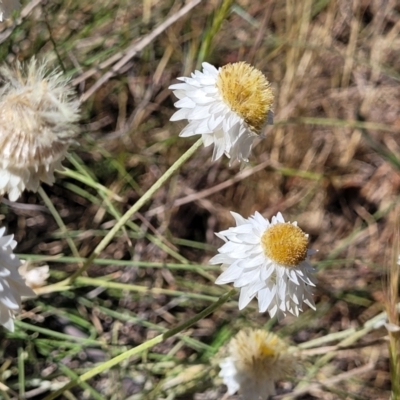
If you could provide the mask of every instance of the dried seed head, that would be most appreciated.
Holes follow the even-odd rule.
[[[6,66],[0,67],[0,75],[4,83],[0,91],[0,195],[8,193],[10,200],[15,201],[24,189],[36,191],[41,181],[51,184],[54,182],[54,170],[61,167],[61,163],[78,130],[76,124],[79,117],[78,111],[79,105],[72,90],[67,87],[68,80],[57,70],[47,73],[47,63],[39,63],[33,58],[27,65],[23,66],[18,62],[13,69]]]
[[[247,400],[266,400],[270,396],[276,394],[275,389],[275,382],[293,373],[298,362],[296,355],[290,352],[286,344],[276,335],[270,332],[260,329],[255,330],[249,329],[244,329],[237,334],[229,343],[229,357],[223,360],[220,364],[221,370],[219,374],[228,388],[228,393],[233,394],[238,391]]]

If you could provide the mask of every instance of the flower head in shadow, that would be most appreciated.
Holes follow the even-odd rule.
[[[238,392],[247,400],[266,400],[271,396],[276,394],[275,387],[275,382],[286,377],[294,371],[295,362],[295,357],[288,350],[288,346],[276,335],[270,332],[260,329],[254,330],[250,329],[246,329],[239,332],[229,343],[229,357],[225,358],[220,364],[221,370],[219,374],[222,378],[228,389],[228,394],[232,395]]]

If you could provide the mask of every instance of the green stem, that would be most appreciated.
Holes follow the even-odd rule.
[[[183,154],[154,184],[120,219],[102,240],[81,268],[80,268],[70,277],[63,283],[67,285],[72,283],[75,279],[88,269],[91,264],[95,260],[111,241],[115,235],[136,212],[148,201],[159,188],[161,188],[168,179],[191,157],[202,144],[202,139],[199,139],[196,143]]]
[[[151,348],[156,345],[177,334],[187,329],[216,310],[226,302],[232,295],[236,293],[236,289],[231,289],[230,291],[222,296],[214,303],[195,316],[179,325],[156,337],[145,342],[140,345],[133,348],[94,368],[83,374],[79,377],[71,381],[62,388],[47,396],[44,400],[52,400],[56,398],[66,391],[83,382],[97,375],[131,357]]]
[[[198,53],[197,68],[198,70],[201,66],[202,62],[206,60],[210,56],[211,45],[215,37],[221,28],[222,23],[227,17],[231,9],[233,1],[231,0],[222,0],[222,4],[217,7],[214,14],[212,25],[209,30],[207,30],[205,35],[202,40],[202,44]]]

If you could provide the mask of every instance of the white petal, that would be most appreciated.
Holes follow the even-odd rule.
[[[189,115],[190,111],[191,110],[185,109],[181,109],[177,111],[170,117],[170,121],[176,121],[184,119],[187,119]]]
[[[249,285],[248,291],[248,295],[253,296],[251,295],[256,295],[260,290],[266,287],[265,282],[258,280]]]
[[[278,212],[276,216],[276,218],[277,222],[284,223],[285,223],[285,221],[282,214],[279,212]]]
[[[215,282],[217,284],[226,284],[234,281],[239,278],[243,271],[241,268],[234,264],[232,264],[229,268],[220,275]]]
[[[213,265],[218,264],[224,264],[231,263],[235,261],[236,260],[228,255],[222,254],[217,254],[209,260],[209,263]]]
[[[264,268],[262,268],[261,273],[261,278],[263,281],[267,281],[275,270],[275,265],[272,263],[266,264],[268,263],[264,264]]]
[[[277,304],[275,304],[270,308],[269,307],[268,312],[271,318],[273,318],[276,314],[278,310],[278,308]]]
[[[16,244],[12,235],[4,236],[5,229],[0,229],[0,312],[0,324],[4,326],[8,329],[13,330],[14,326],[13,319],[15,314],[20,310],[21,304],[21,296],[35,296],[35,294],[25,283],[19,274],[18,269],[21,263],[17,256],[12,252]]]
[[[187,117],[188,120],[200,120],[206,118],[208,118],[210,114],[210,106],[208,105],[197,105],[196,108],[192,109],[190,109],[190,112]]]
[[[185,97],[178,101],[179,102],[174,103],[174,106],[178,108],[194,108],[196,105],[196,103],[188,97]]]
[[[247,233],[249,234],[238,234],[237,236],[238,240],[254,245],[259,244],[260,242],[260,238],[252,233]]]
[[[253,268],[257,266],[260,268],[263,273],[264,271],[264,266],[265,258],[263,254],[260,254],[253,257],[245,258],[247,259],[240,260],[239,265],[243,268]],[[266,279],[268,278],[270,274],[265,278]]]
[[[217,76],[218,74],[218,70],[212,65],[206,62],[203,62],[202,65],[204,70],[210,74],[214,76]]]
[[[296,271],[295,269],[291,269],[290,271],[289,269],[289,277],[291,281],[297,285],[299,285],[300,284],[297,277]]]
[[[232,211],[231,210],[231,214],[234,218],[237,226],[248,223],[248,221],[239,214]]]
[[[270,307],[271,303],[274,299],[275,295],[275,290],[271,290],[270,288],[266,287],[259,291],[257,296],[258,298],[259,312],[264,312]]]
[[[214,139],[212,135],[208,135],[204,134],[202,136],[204,146],[207,147],[212,144],[214,143]]]
[[[225,146],[225,141],[222,137],[222,139],[215,140],[215,137],[214,140],[214,148],[212,157],[212,161],[215,161],[222,157],[222,156],[224,153],[226,145]]]
[[[241,288],[239,299],[239,310],[241,310],[247,306],[251,301],[254,297],[256,295],[250,296],[249,296],[247,292],[248,288],[246,287],[242,287],[244,288]]]

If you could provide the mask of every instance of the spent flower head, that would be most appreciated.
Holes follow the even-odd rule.
[[[239,332],[229,343],[229,357],[225,358],[220,364],[221,371],[219,373],[228,389],[228,394],[232,395],[238,392],[247,400],[266,400],[271,396],[276,394],[275,387],[275,382],[286,377],[294,371],[296,357],[288,351],[288,345],[276,335],[270,332],[260,329],[255,330],[251,329],[246,329]]]
[[[265,125],[272,122],[273,113],[271,109],[274,97],[268,81],[260,71],[245,62],[239,62],[227,65],[218,69],[204,61],[202,72],[196,70],[190,77],[178,77],[183,83],[174,84],[169,87],[179,100],[175,105],[179,110],[172,115],[171,121],[187,119],[189,123],[179,135],[185,137],[201,134],[205,147],[214,143],[213,160],[218,160],[224,153],[232,160],[247,161],[255,138],[259,137]]]
[[[50,184],[54,182],[54,170],[61,167],[61,162],[64,158],[69,147],[77,133],[76,123],[79,117],[78,112],[79,104],[73,91],[67,86],[68,81],[60,71],[56,69],[48,73],[49,68],[45,62],[39,62],[34,58],[24,66],[17,62],[14,68],[6,66],[0,67],[0,75],[3,85],[0,89],[0,196],[7,193],[10,200],[15,201],[25,189],[33,191],[37,191],[41,181]]]
[[[0,229],[0,325],[2,325],[11,331],[14,331],[14,322],[15,314],[21,310],[21,297],[25,296],[29,297],[36,296],[32,289],[28,287],[18,272],[21,263],[19,259],[13,252],[17,242],[13,239],[13,235],[4,236],[5,229],[4,227]]]
[[[215,234],[226,242],[218,251],[220,252],[209,261],[213,264],[223,264],[226,269],[216,280],[216,284],[225,284],[233,282],[235,287],[240,288],[239,309],[246,307],[254,297],[258,297],[258,306],[260,312],[268,311],[271,317],[283,318],[288,312],[298,317],[304,302],[314,309],[315,307],[310,286],[315,286],[312,275],[314,271],[308,260],[308,256],[315,252],[308,249],[308,235],[297,226],[297,222],[290,223],[285,221],[280,212],[270,221],[257,212],[247,220],[235,212],[231,212],[236,222],[236,226]]]

